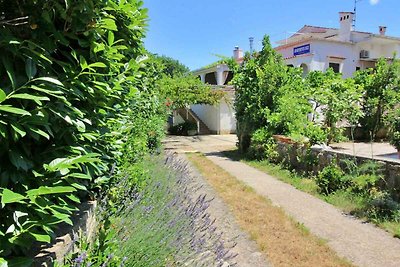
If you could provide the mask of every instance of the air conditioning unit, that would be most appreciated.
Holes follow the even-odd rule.
[[[369,58],[370,56],[370,55],[369,51],[365,50],[361,50],[360,53],[360,58]]]

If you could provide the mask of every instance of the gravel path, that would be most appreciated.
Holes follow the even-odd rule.
[[[370,224],[346,215],[331,205],[306,193],[302,192],[287,184],[280,181],[273,177],[255,169],[243,163],[231,160],[225,157],[219,152],[227,148],[234,146],[235,140],[233,136],[224,137],[218,136],[211,137],[179,138],[172,138],[168,141],[174,140],[175,144],[182,149],[192,148],[204,153],[209,159],[235,177],[239,180],[244,182],[255,189],[257,193],[268,198],[276,205],[281,207],[291,216],[299,222],[304,224],[312,233],[327,241],[328,245],[336,251],[338,255],[348,259],[358,266],[400,266],[400,240],[394,238],[386,232]]]
[[[251,240],[247,233],[243,232],[237,224],[233,215],[224,202],[220,199],[215,191],[204,179],[197,169],[189,164],[188,165],[190,172],[194,179],[196,187],[200,187],[196,193],[195,198],[200,195],[206,195],[208,199],[212,199],[210,206],[207,211],[210,213],[211,217],[216,219],[215,224],[218,230],[222,232],[222,238],[226,244],[237,244],[230,250],[237,255],[234,260],[237,264],[238,267],[266,267],[271,266],[266,260],[260,251],[259,251],[255,242]],[[184,161],[187,161],[184,155],[180,153],[179,157]]]

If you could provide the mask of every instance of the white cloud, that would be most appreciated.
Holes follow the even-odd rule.
[[[371,5],[375,5],[379,3],[380,0],[369,0]]]

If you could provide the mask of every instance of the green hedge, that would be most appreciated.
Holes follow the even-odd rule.
[[[31,248],[33,242],[50,242],[54,237],[54,229],[61,223],[72,224],[70,217],[81,200],[87,198],[108,182],[110,172],[123,163],[131,163],[140,159],[140,154],[153,148],[159,144],[165,112],[164,101],[160,101],[151,87],[157,70],[144,64],[142,39],[145,33],[147,14],[140,1],[94,0],[34,0],[24,1],[0,1],[0,10],[4,11],[0,24],[0,159],[0,196],[1,200],[0,235],[0,266],[28,264],[31,260],[22,258]],[[124,151],[130,151],[129,158],[124,155]]]

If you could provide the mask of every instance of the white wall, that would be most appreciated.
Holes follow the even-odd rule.
[[[313,57],[314,65],[319,69],[312,69],[315,70],[326,71],[329,67],[329,62],[341,64],[341,71],[343,78],[347,78],[352,76],[356,70],[357,64],[359,57],[359,53],[354,45],[345,43],[327,42],[321,41],[317,41],[313,43],[314,51],[314,59]],[[331,57],[339,57],[344,59],[333,58]]]
[[[329,62],[340,63],[341,65],[341,72],[344,78],[351,77],[356,69],[359,53],[355,49],[354,45],[350,44],[334,42],[329,42],[314,40],[315,41],[309,42],[310,46],[310,54],[302,55],[292,58],[285,60],[286,65],[292,64],[296,67],[300,67],[302,63],[308,66],[309,71],[326,71],[329,67]],[[293,57],[293,48],[307,43],[302,44],[297,44],[278,51],[285,57]],[[328,58],[333,56],[336,57],[346,58],[342,60],[340,59]]]
[[[229,104],[227,104],[224,100],[220,105],[219,110],[220,108],[220,133],[226,134],[229,133],[235,133],[236,131],[236,120],[234,108]]]
[[[193,105],[191,108],[196,114],[208,127],[212,132],[220,134],[220,133],[224,134],[236,132],[236,122],[235,113],[233,107],[229,104],[223,101],[218,105],[214,106],[206,105]]]
[[[211,131],[216,132],[218,131],[218,108],[217,106],[205,105],[194,105],[190,107],[196,114],[207,126]]]

